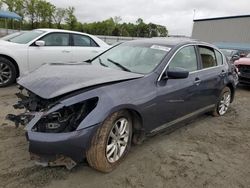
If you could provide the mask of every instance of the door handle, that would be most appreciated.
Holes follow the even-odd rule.
[[[195,78],[194,84],[198,86],[199,84],[200,86],[201,80],[199,78]]]
[[[70,53],[70,51],[68,50],[64,50],[61,52],[66,53]]]

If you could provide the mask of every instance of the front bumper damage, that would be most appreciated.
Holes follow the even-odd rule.
[[[31,159],[36,161],[36,164],[44,166],[64,166],[68,169],[72,169],[78,163],[82,162],[85,157],[85,154],[90,144],[90,141],[94,133],[98,126],[97,125],[89,128],[73,132],[67,133],[40,133],[29,131],[26,132],[26,136],[29,143],[29,151],[31,155]]]
[[[50,117],[48,113],[54,105],[56,101],[45,101],[38,97],[32,94],[24,95],[22,92],[17,94],[19,101],[14,107],[16,109],[25,109],[25,112],[18,115],[8,114],[6,119],[13,121],[17,127],[24,124],[25,128],[27,141],[29,142],[29,150],[31,159],[36,161],[36,164],[44,166],[64,166],[68,169],[72,169],[78,163],[84,160],[87,150],[90,145],[91,139],[96,130],[100,126],[98,124],[78,130],[77,127],[72,125],[80,122],[94,107],[93,100],[88,103],[82,103],[80,108],[77,105],[77,110],[75,111],[64,109],[63,104],[60,116],[58,111]],[[57,127],[60,122],[63,126],[63,128]],[[84,117],[80,117],[81,114]]]

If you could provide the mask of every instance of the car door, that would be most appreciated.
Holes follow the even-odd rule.
[[[226,66],[223,65],[223,57],[221,53],[215,49],[211,47],[207,46],[198,46],[198,48],[199,58],[201,62],[201,69],[198,73],[198,76],[201,82],[200,85],[201,92],[203,96],[203,98],[202,105],[205,106],[215,104],[222,89],[224,84],[224,79],[226,75]]]
[[[90,37],[86,35],[76,34],[72,34],[72,40],[73,44],[72,46],[73,54],[72,61],[76,62],[80,62],[85,61],[91,59],[103,51],[103,49],[99,47],[99,45]]]
[[[58,62],[63,63],[67,63],[72,61],[72,49],[70,45],[70,37],[69,33],[54,32],[46,35],[39,39],[38,40],[40,41],[44,41],[46,45],[42,46],[37,46],[34,41],[34,43],[29,47],[28,52],[29,71],[31,71],[39,67],[43,64],[48,63],[56,63]]]
[[[172,125],[173,124],[183,120],[194,115],[200,111],[200,103],[202,100],[202,96],[200,92],[200,83],[197,72],[199,68],[198,58],[196,49],[194,45],[190,45],[182,48],[171,58],[168,66],[166,70],[173,68],[182,68],[190,72],[187,78],[178,79],[170,78],[164,79],[164,75],[158,82],[157,87],[157,113],[158,115],[157,120],[157,124],[162,126],[154,128],[153,132]]]

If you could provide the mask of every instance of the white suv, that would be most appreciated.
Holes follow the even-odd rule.
[[[37,29],[27,32],[21,33],[21,34],[7,40],[0,40],[0,87],[8,86],[14,82],[20,76],[28,73],[38,68],[43,64],[55,62],[64,63],[77,62],[89,60],[98,54],[109,48],[110,46],[98,38],[94,36],[87,34],[83,33],[64,30],[50,29]]]

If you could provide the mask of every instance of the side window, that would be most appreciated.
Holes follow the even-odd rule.
[[[45,46],[69,46],[69,34],[65,33],[52,33],[50,34],[49,34],[43,37],[41,40],[45,41]]]
[[[91,38],[87,36],[74,34],[73,37],[74,46],[81,46],[92,47],[96,47],[98,46]]]
[[[174,68],[176,67],[183,68],[191,72],[196,70],[198,69],[197,60],[196,54],[194,46],[188,46],[183,48],[179,51],[177,53],[171,61],[169,65],[169,68]]]
[[[200,45],[199,50],[202,62],[202,67],[204,68],[208,68],[213,67],[217,65],[216,60],[215,54],[213,49],[208,47],[201,47]]]
[[[215,50],[216,59],[217,61],[217,65],[223,65],[223,57],[221,53],[219,51]]]

